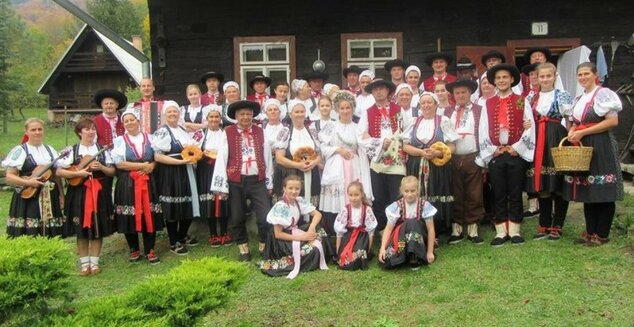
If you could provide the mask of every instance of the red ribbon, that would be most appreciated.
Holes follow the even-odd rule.
[[[351,236],[348,242],[342,251],[339,259],[339,263],[342,268],[345,264],[346,260],[350,263],[353,259],[353,249],[357,239],[360,233],[366,232],[365,226],[361,225],[361,226],[354,228],[352,232]]]
[[[150,233],[154,232],[153,220],[152,218],[148,185],[149,183],[149,175],[141,174],[137,171],[131,171],[130,176],[134,182],[134,192],[135,224],[137,233],[142,231],[142,214],[145,219],[147,230]]]
[[[534,166],[534,188],[536,192],[540,192],[541,182],[541,174],[543,161],[546,133],[547,122],[560,123],[562,121],[555,119],[551,118],[547,116],[543,116],[538,119],[538,128],[537,143],[536,156]]]
[[[219,218],[220,212],[220,195],[216,194],[218,195],[215,195],[215,209],[214,216],[217,218]]]
[[[84,182],[84,186],[86,190],[85,195],[85,204],[83,222],[83,228],[92,228],[92,218],[93,212],[96,212],[97,208],[97,197],[98,193],[102,190],[102,185],[98,179],[93,178],[89,178]]]
[[[398,253],[398,247],[400,230],[403,225],[404,220],[400,220],[401,223],[396,226],[395,227],[392,232],[392,241],[393,245],[394,253]]]

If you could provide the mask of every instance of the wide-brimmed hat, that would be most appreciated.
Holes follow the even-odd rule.
[[[258,81],[262,81],[266,83],[267,87],[268,87],[271,85],[272,81],[273,80],[269,77],[262,75],[256,75],[256,76],[252,78],[249,82],[249,85],[252,90],[253,88],[254,83]]]
[[[307,81],[319,79],[325,82],[328,78],[329,76],[328,74],[324,72],[312,71],[302,75],[302,79]]]
[[[473,93],[477,90],[478,86],[477,82],[474,81],[470,79],[460,79],[456,81],[451,83],[446,84],[446,89],[451,93],[453,93],[454,88],[457,87],[465,87],[469,88],[470,92]]]
[[[118,102],[118,106],[117,110],[122,108],[126,106],[127,102],[127,97],[123,93],[116,90],[108,89],[103,89],[96,92],[94,96],[94,100],[97,107],[101,108],[101,103],[104,98],[113,98]]]
[[[342,74],[345,78],[349,73],[353,73],[360,74],[363,70],[363,69],[356,65],[350,65],[352,66],[343,69]]]
[[[256,117],[260,112],[261,111],[260,104],[257,102],[245,100],[241,100],[233,103],[228,106],[227,111],[227,116],[232,119],[235,119],[235,115],[238,109],[251,109],[253,112],[253,116]]]
[[[373,89],[377,87],[384,86],[388,88],[390,94],[394,92],[396,88],[396,86],[390,81],[382,79],[375,79],[364,88],[367,93],[371,93]]]
[[[497,58],[501,60],[501,63],[505,63],[506,59],[504,54],[499,51],[495,50],[491,50],[485,54],[481,57],[481,61],[482,65],[486,67],[486,62],[491,58]]]
[[[442,59],[446,61],[448,66],[453,60],[453,56],[451,54],[444,52],[437,52],[429,54],[425,58],[425,62],[428,66],[432,66],[433,61],[437,59]]]
[[[456,64],[456,70],[470,70],[475,69],[476,66],[475,65],[468,57],[463,57],[459,59]]]
[[[525,74],[525,75],[529,75],[529,73],[534,71],[538,68],[536,67],[540,64],[526,64],[528,65],[524,65],[521,69],[521,72]]]
[[[402,67],[404,71],[409,65],[409,63],[399,58],[396,59],[390,60],[385,63],[384,66],[385,70],[389,73],[393,67]]]
[[[542,52],[545,56],[547,61],[550,61],[551,57],[551,52],[548,48],[542,47],[533,47],[528,49],[527,49],[524,55],[524,58],[529,62],[530,62],[530,58],[533,53],[538,52]]]
[[[210,71],[201,75],[200,80],[201,83],[204,84],[206,83],[207,79],[212,78],[216,78],[221,84],[224,80],[224,75],[221,73],[216,72],[212,71]]]
[[[520,81],[520,73],[518,69],[515,65],[509,64],[499,64],[492,67],[488,70],[486,74],[488,82],[495,86],[495,75],[499,70],[505,70],[509,72],[512,76],[514,80],[511,86],[516,86]]]

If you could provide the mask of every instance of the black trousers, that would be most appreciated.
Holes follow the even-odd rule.
[[[612,224],[615,212],[615,202],[606,202],[604,203],[584,203],[584,213],[586,225],[586,231],[589,235],[596,234],[601,238],[608,238]]]
[[[386,207],[397,200],[400,196],[400,183],[404,176],[400,175],[390,174],[378,173],[371,169],[371,176],[372,190],[374,198],[373,205],[373,211],[378,223],[376,230],[380,231],[384,229],[387,223],[387,218],[385,212]]]
[[[560,195],[555,194],[551,194],[551,196],[546,198],[539,198],[539,206],[540,210],[539,219],[539,225],[543,227],[556,227],[561,228],[563,227],[569,204],[569,202],[562,199]]]
[[[270,224],[266,220],[267,215],[271,207],[271,199],[265,185],[265,181],[258,181],[258,175],[246,176],[242,175],[240,184],[229,183],[229,200],[231,216],[228,226],[237,245],[248,243],[248,237],[246,225],[247,219],[245,212],[247,205],[246,200],[250,199],[253,211],[255,215],[258,228],[259,241],[263,243],[270,228]]]
[[[156,233],[154,232],[151,233],[147,232],[143,232],[144,254],[149,254],[150,250],[153,250],[155,245]],[[131,252],[140,251],[140,247],[138,235],[137,233],[133,233],[129,234],[125,234],[125,237]]]
[[[526,179],[525,175],[528,163],[518,156],[514,157],[507,153],[501,155],[492,159],[489,164],[489,176],[494,198],[495,218],[495,222],[498,223],[508,220],[519,223],[523,222],[522,221],[523,206],[522,201],[522,193],[524,189],[524,184]]]
[[[170,246],[174,246],[178,242],[183,241],[187,236],[188,231],[192,221],[190,220],[181,220],[179,221],[166,221],[166,225]]]

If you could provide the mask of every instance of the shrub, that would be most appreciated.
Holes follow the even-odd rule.
[[[23,319],[37,320],[39,316],[44,316],[52,309],[53,305],[66,302],[71,294],[69,274],[72,270],[74,259],[67,243],[60,239],[35,238],[26,236],[10,239],[0,237],[0,321],[21,311],[25,313]]]

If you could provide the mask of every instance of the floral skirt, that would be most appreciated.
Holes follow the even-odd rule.
[[[13,192],[7,223],[7,234],[11,237],[15,237],[24,235],[37,236],[37,235],[51,237],[59,236],[64,237],[72,235],[74,231],[66,223],[66,218],[63,216],[59,199],[59,192],[56,186],[50,190],[50,202],[52,214],[52,218],[45,223],[43,223],[41,218],[39,198],[41,190],[37,192],[34,196],[28,199],[23,199],[18,193]]]
[[[418,264],[427,264],[427,248],[426,244],[427,232],[423,220],[407,219],[404,222],[395,226],[390,236],[390,240],[386,249],[385,262],[382,266],[387,269],[393,268],[401,265],[409,261],[412,256],[417,260]],[[396,239],[396,244],[392,241]]]
[[[126,234],[129,233],[137,233],[135,215],[136,211],[135,206],[135,182],[129,175],[129,171],[117,170],[117,182],[114,191],[114,213],[116,224],[115,223],[117,232]],[[154,180],[151,176],[149,183],[150,202],[151,200],[150,209],[152,213],[152,222],[155,231],[161,230],[164,225],[161,213],[161,206],[157,198],[155,190],[156,188]],[[147,224],[142,216],[142,231],[147,231]]]
[[[196,180],[198,189],[200,208],[200,212],[201,218],[215,218],[226,217],[230,216],[228,202],[226,199],[215,202],[215,194],[210,191],[214,169],[215,160],[205,157],[197,163],[196,174]]]
[[[367,232],[363,231],[358,233],[355,239],[353,241],[352,236],[355,230],[351,230],[343,235],[339,249],[339,256],[338,267],[343,270],[359,270],[357,269],[365,270],[368,268],[369,236]],[[351,255],[347,258],[342,257],[342,253],[348,246],[352,247]],[[349,243],[354,242],[353,245]]]

